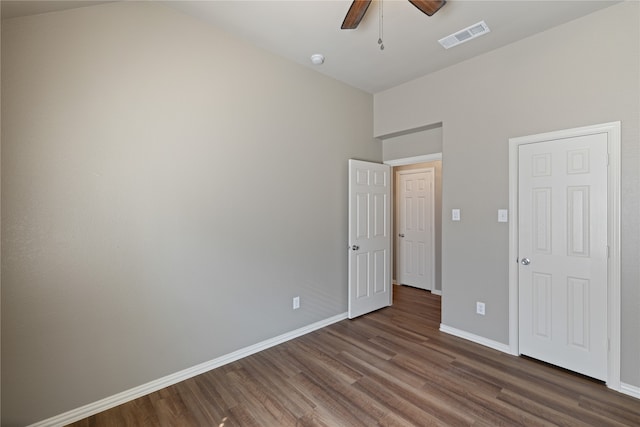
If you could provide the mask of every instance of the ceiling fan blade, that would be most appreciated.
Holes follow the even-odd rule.
[[[341,29],[354,29],[358,26],[370,4],[372,0],[354,0],[351,5],[348,11],[342,24]]]
[[[446,2],[446,0],[409,0],[414,6],[427,15],[431,16],[437,12]]]

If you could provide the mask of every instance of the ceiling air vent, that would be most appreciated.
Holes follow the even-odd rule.
[[[462,30],[450,35],[443,38],[438,41],[444,48],[448,49],[455,46],[473,39],[490,32],[490,29],[484,21],[481,21]]]

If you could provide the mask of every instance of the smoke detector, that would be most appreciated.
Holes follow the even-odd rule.
[[[321,54],[312,54],[310,58],[311,62],[315,65],[320,65],[324,63],[325,59],[325,57]]]
[[[448,49],[455,46],[466,42],[490,32],[490,29],[484,21],[480,21],[480,22],[470,26],[462,30],[450,35],[443,38],[438,41],[445,49]]]

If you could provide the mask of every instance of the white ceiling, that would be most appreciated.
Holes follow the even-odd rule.
[[[195,17],[227,31],[255,45],[368,92],[375,93],[460,62],[609,6],[617,2],[613,0],[528,1],[524,0],[496,1],[470,0],[448,0],[446,5],[432,17],[426,16],[406,0],[384,0],[383,37],[385,48],[382,52],[378,44],[380,0],[374,0],[357,30],[341,30],[340,26],[352,0],[295,0],[173,1],[151,0],[157,2]],[[103,3],[87,1],[5,1],[1,2],[3,18],[12,17]],[[492,32],[446,51],[437,41],[443,37],[481,21],[486,22]],[[309,58],[313,53],[322,53],[327,59],[321,67],[312,65]]]

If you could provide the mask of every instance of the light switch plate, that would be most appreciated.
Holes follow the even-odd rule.
[[[498,222],[508,222],[508,210],[506,209],[499,209],[498,212]]]
[[[460,209],[452,209],[452,221],[460,221],[461,219]]]

